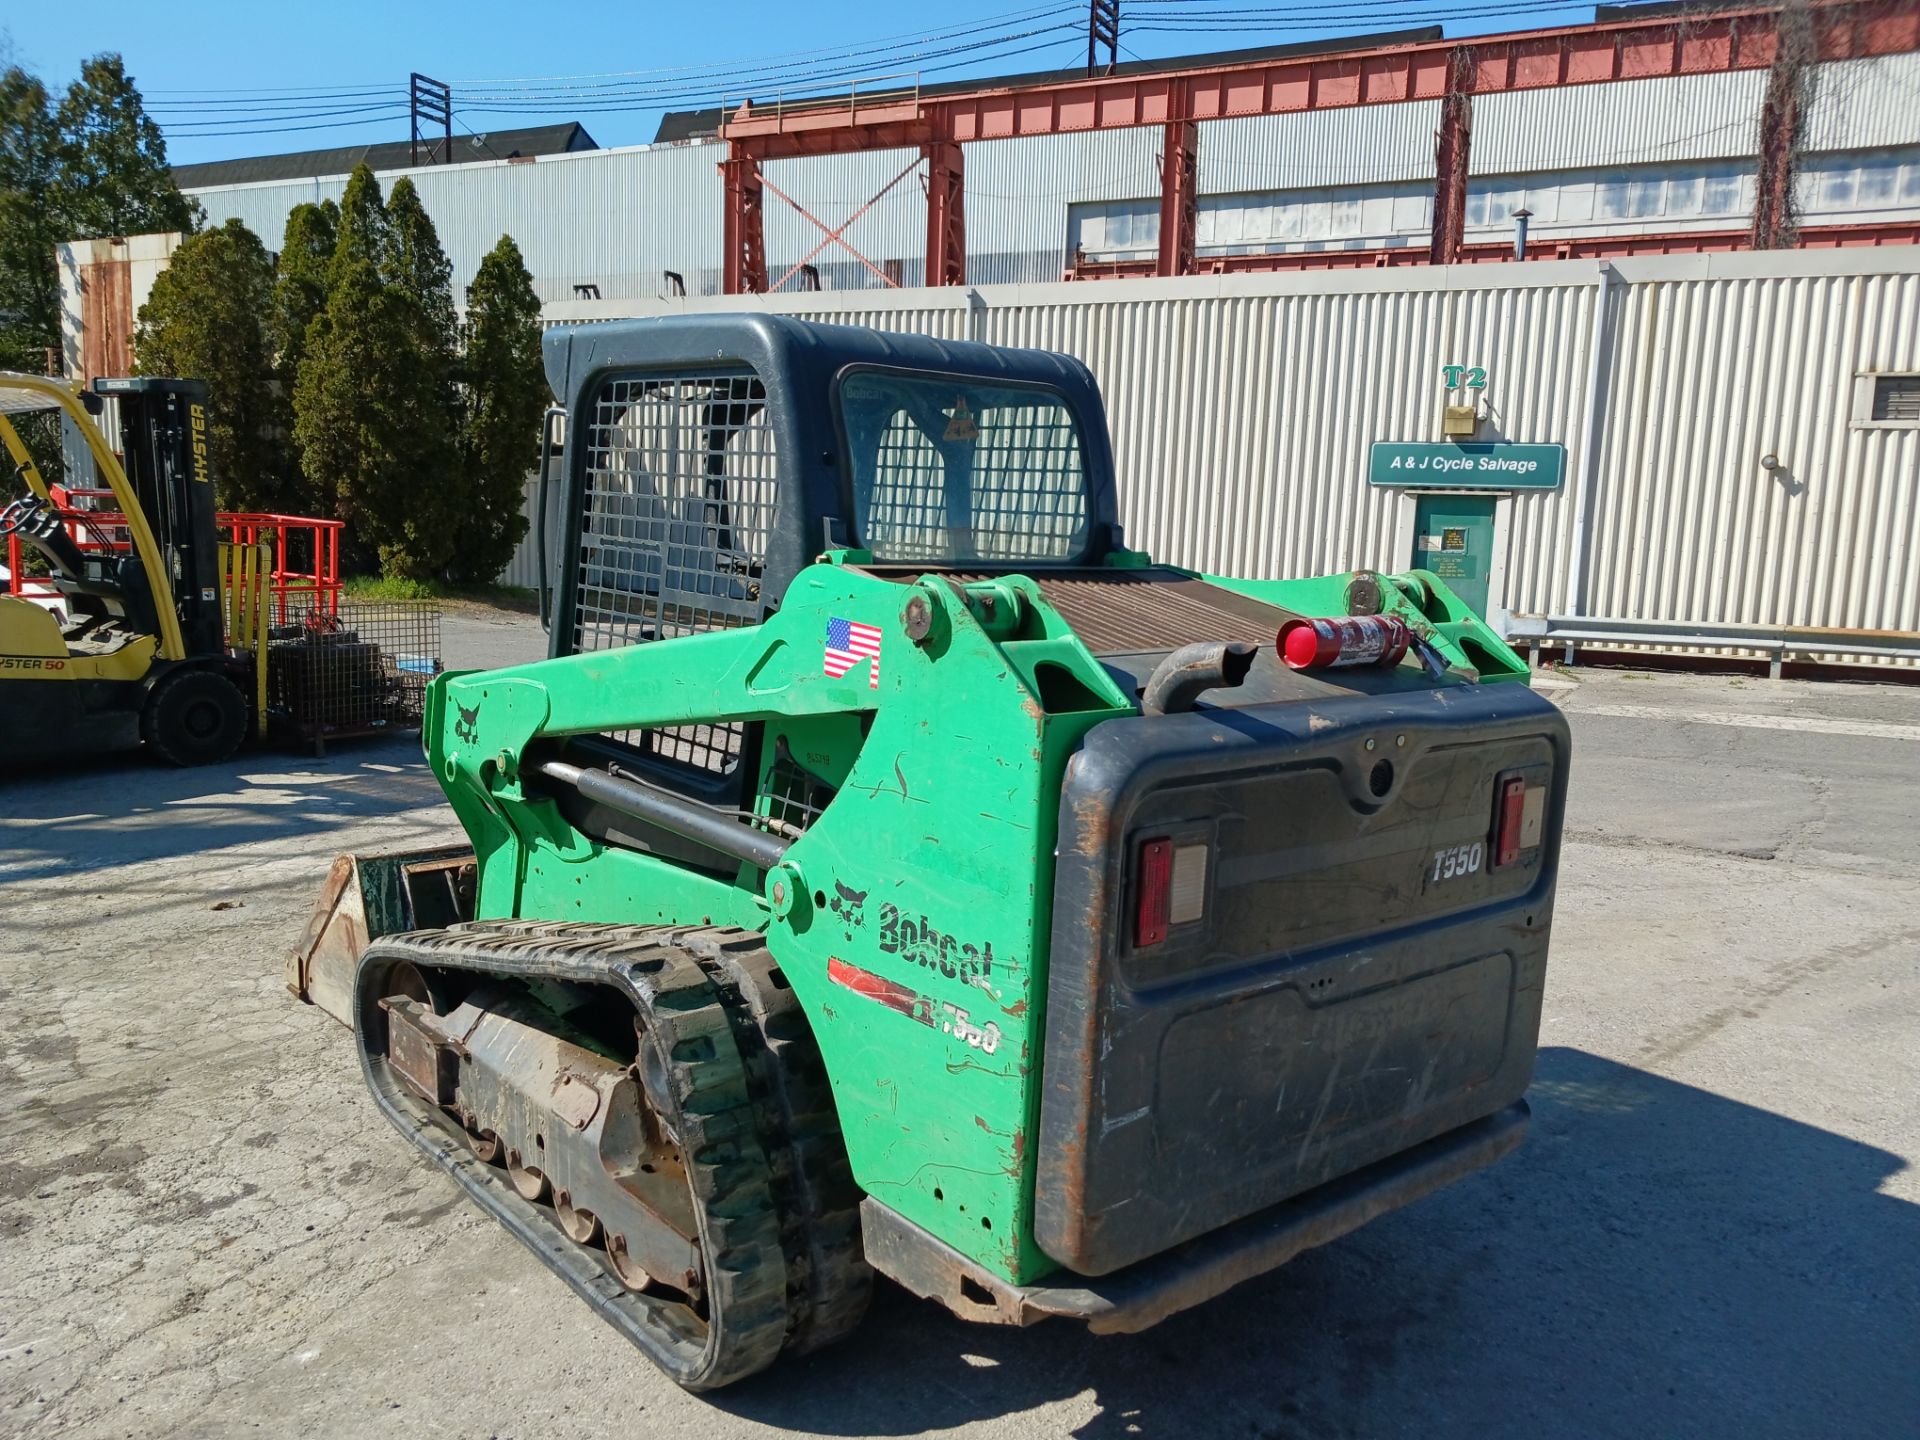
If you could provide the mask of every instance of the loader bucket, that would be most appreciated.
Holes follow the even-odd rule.
[[[442,927],[473,916],[475,857],[470,848],[455,846],[428,850],[336,857],[301,938],[287,958],[286,977],[289,990],[343,1024],[351,1025],[355,970],[362,953],[372,942],[395,932]]]

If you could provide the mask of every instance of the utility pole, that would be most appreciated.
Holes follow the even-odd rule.
[[[1117,52],[1120,29],[1120,0],[1090,0],[1086,76],[1091,79],[1098,72],[1099,64],[1097,57],[1099,48],[1104,46],[1106,53],[1106,69],[1110,72],[1117,63]]]
[[[447,84],[414,72],[410,76],[410,165],[421,165],[423,148],[427,163],[450,163],[452,159],[452,111],[451,90]],[[437,122],[441,132],[439,155],[435,156],[435,142],[431,129]]]

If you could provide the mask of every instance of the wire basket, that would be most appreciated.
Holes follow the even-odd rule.
[[[439,604],[431,601],[341,601],[336,613],[309,609],[271,630],[268,657],[268,707],[275,725],[307,742],[419,729],[427,684],[442,669]]]

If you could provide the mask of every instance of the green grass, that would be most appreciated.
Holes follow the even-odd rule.
[[[413,600],[463,601],[530,613],[537,612],[537,592],[529,588],[496,584],[490,585],[462,586],[441,582],[377,576],[348,577],[342,586],[347,599],[364,601]]]

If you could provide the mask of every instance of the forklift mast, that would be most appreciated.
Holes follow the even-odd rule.
[[[95,379],[92,391],[117,403],[123,467],[154,534],[168,579],[187,654],[219,652],[223,643],[215,499],[207,448],[207,389],[203,382],[189,379],[132,377]]]

